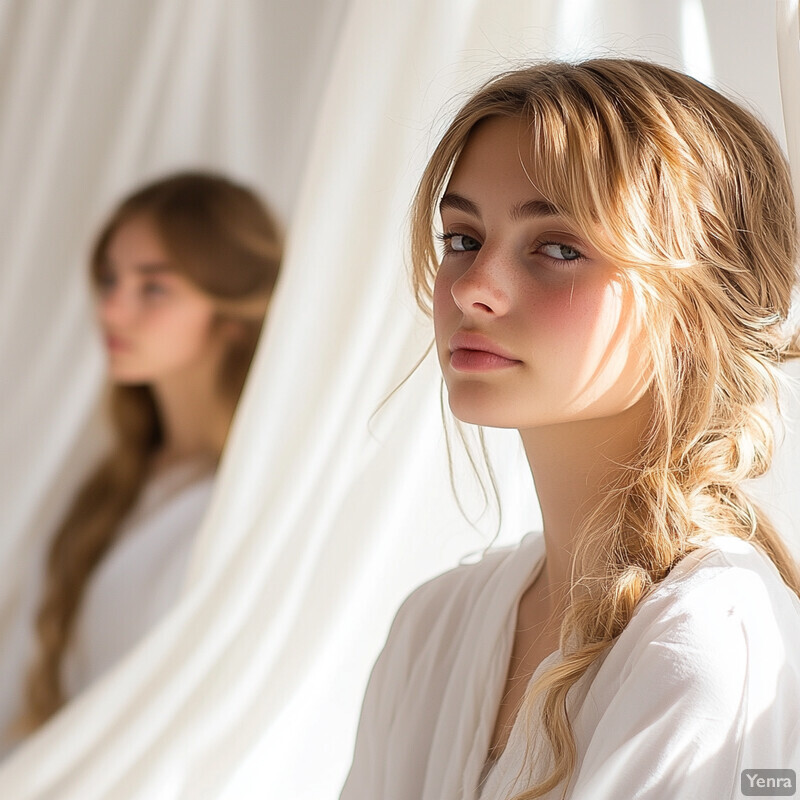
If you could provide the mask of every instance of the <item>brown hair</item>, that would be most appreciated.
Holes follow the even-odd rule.
[[[654,367],[652,390],[656,410],[643,447],[582,528],[576,541],[569,604],[559,633],[564,660],[544,672],[531,687],[520,710],[529,718],[542,698],[540,721],[555,758],[546,779],[515,796],[514,800],[541,798],[564,781],[564,795],[575,769],[576,748],[566,703],[568,690],[613,643],[628,624],[638,603],[663,580],[678,561],[720,532],[752,542],[774,562],[787,586],[800,596],[800,570],[772,524],[745,492],[742,481],[765,474],[772,460],[773,434],[766,406],[779,403],[780,362],[798,356],[798,336],[787,329],[793,287],[797,284],[797,224],[788,168],[780,148],[763,124],[747,111],[689,76],[651,63],[624,59],[599,59],[576,64],[544,63],[494,77],[466,102],[442,138],[423,174],[412,210],[412,266],[417,302],[429,313],[438,261],[433,233],[437,206],[451,171],[476,124],[492,116],[519,117],[530,127],[532,170],[537,189],[581,230],[596,248],[618,264],[646,323]]]
[[[216,301],[215,325],[222,320],[236,320],[243,333],[228,343],[219,366],[217,389],[233,410],[243,388],[280,267],[282,235],[275,217],[253,191],[219,175],[203,172],[182,172],[149,183],[122,200],[97,235],[90,257],[90,276],[95,287],[102,280],[107,249],[115,232],[128,220],[144,216],[153,226],[171,260],[171,266]],[[80,488],[51,544],[47,558],[44,589],[36,620],[38,650],[26,682],[26,707],[15,727],[21,733],[32,731],[54,714],[65,702],[61,673],[62,662],[91,574],[114,543],[122,521],[135,504],[148,474],[150,458],[162,442],[162,431],[154,395],[149,386],[112,384],[107,390],[108,412],[115,437],[113,449]]]

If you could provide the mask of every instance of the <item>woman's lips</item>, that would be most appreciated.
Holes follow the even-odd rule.
[[[130,346],[128,342],[117,337],[108,335],[110,336],[106,336],[106,346],[111,351],[123,351],[129,349]]]
[[[506,358],[497,354],[486,351],[460,348],[453,351],[450,357],[450,363],[453,368],[459,371],[470,372],[475,372],[500,369],[515,366],[521,362]]]
[[[449,345],[451,351],[450,363],[453,368],[460,371],[473,372],[492,370],[507,368],[522,363],[517,359],[513,358],[512,354],[502,348],[487,337],[477,333],[461,331],[453,335],[450,340]]]

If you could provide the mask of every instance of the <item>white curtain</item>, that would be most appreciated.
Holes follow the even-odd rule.
[[[349,0],[267,4],[260,0],[69,0],[6,0],[0,7],[0,372],[4,379],[0,631],[8,642],[24,642],[24,585],[35,578],[45,541],[81,476],[105,442],[93,411],[104,369],[83,280],[87,238],[114,198],[144,177],[189,164],[219,166],[259,187],[292,222],[285,271],[226,450],[213,501],[200,532],[180,603],[126,659],[0,765],[0,796],[21,800],[335,798],[346,772],[365,680],[399,601],[414,585],[489,543],[498,519],[487,512],[473,529],[461,516],[449,486],[440,412],[438,370],[431,356],[374,416],[381,399],[404,378],[431,340],[430,327],[413,308],[405,270],[407,209],[413,189],[438,134],[463,95],[481,79],[526,57],[637,54],[686,69],[754,105],[783,140],[773,6],[725,0],[523,2],[519,0]],[[490,445],[502,489],[501,541],[514,541],[538,522],[528,474],[513,433],[492,432]],[[791,433],[763,490],[789,538],[797,536],[789,524],[800,461]],[[483,504],[463,456],[456,451],[456,472],[469,513],[477,518]],[[0,679],[6,688],[19,678],[19,648],[0,647]]]
[[[226,3],[203,0],[72,0],[55,4],[45,0],[1,0],[0,5],[0,359],[3,411],[0,423],[0,561],[5,573],[0,585],[0,632],[28,622],[31,593],[20,595],[20,584],[38,578],[40,553],[82,477],[106,445],[106,433],[95,411],[104,370],[101,343],[92,320],[86,277],[89,239],[113,203],[136,184],[168,170],[198,165],[223,169],[258,187],[285,219],[296,201],[298,182],[343,9],[343,2],[274,4],[236,0]],[[19,657],[7,647],[0,648],[0,718],[12,687],[18,686]],[[305,54],[301,70],[296,48]]]

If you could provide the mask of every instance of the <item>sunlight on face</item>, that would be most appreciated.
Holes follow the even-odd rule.
[[[523,154],[531,150],[531,139],[523,122],[516,118],[490,118],[475,127],[456,165],[441,204],[445,254],[434,287],[434,320],[437,349],[453,413],[462,421],[497,427],[527,428],[609,416],[629,408],[643,394],[648,382],[648,356],[631,299],[626,295],[618,269],[591,246],[569,220],[558,215],[531,183],[536,180]]]
[[[136,217],[125,222],[116,230],[109,243],[96,295],[96,308],[106,344],[111,377],[119,383],[152,383],[196,368],[211,357],[212,338],[210,334],[214,311],[213,301],[183,276],[170,268],[169,259],[150,221],[144,217]]]

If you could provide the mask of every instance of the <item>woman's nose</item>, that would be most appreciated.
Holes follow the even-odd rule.
[[[101,290],[98,301],[98,309],[101,320],[109,325],[120,326],[127,324],[132,320],[135,311],[131,293],[127,288],[117,283],[111,286],[107,286]]]
[[[477,253],[471,264],[451,285],[451,294],[457,306],[465,314],[475,313],[484,315],[499,316],[505,314],[509,307],[508,280],[509,282],[508,266],[500,254],[483,249]]]

